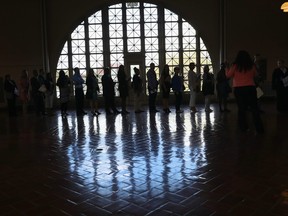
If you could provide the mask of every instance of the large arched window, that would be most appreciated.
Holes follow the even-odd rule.
[[[145,73],[149,67],[150,63],[155,63],[157,72],[159,78],[159,71],[163,69],[164,64],[168,64],[172,73],[174,65],[182,68],[186,88],[187,86],[187,78],[188,66],[190,62],[195,62],[197,66],[197,71],[202,72],[202,65],[208,65],[212,68],[211,58],[205,45],[195,29],[179,15],[159,5],[147,3],[129,2],[108,6],[100,10],[83,20],[69,36],[64,46],[58,61],[57,70],[63,69],[68,75],[72,76],[72,68],[79,67],[84,80],[86,77],[86,72],[88,68],[93,68],[97,75],[100,83],[104,67],[111,67],[112,71],[112,78],[117,82],[116,76],[119,65],[123,64],[132,76],[134,72],[130,72],[131,65],[135,66],[135,64],[141,68],[143,77],[145,80]],[[56,77],[59,77],[57,72]]]

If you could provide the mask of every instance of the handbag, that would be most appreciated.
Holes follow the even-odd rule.
[[[257,97],[258,98],[262,97],[264,94],[263,90],[259,87],[256,87]]]
[[[43,84],[42,84],[38,90],[39,91],[43,93],[45,93],[47,90],[46,86]]]

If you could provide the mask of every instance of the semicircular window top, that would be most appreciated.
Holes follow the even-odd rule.
[[[180,66],[183,72],[183,76],[186,89],[188,92],[188,78],[189,62],[196,62],[196,72],[202,73],[204,65],[208,65],[212,70],[212,62],[207,48],[195,29],[184,19],[170,10],[158,5],[148,3],[132,2],[108,6],[96,12],[83,20],[73,31],[68,37],[64,45],[58,60],[56,77],[57,79],[59,70],[64,70],[67,75],[71,77],[73,74],[73,68],[78,67],[83,78],[86,79],[86,72],[90,68],[94,69],[100,84],[103,73],[103,68],[107,66],[111,68],[111,75],[115,82],[117,82],[117,72],[119,65],[127,63],[128,56],[137,56],[138,60],[142,62],[144,73],[148,70],[150,63],[154,63],[156,67],[157,77],[165,64],[169,65],[172,75],[174,66]]]

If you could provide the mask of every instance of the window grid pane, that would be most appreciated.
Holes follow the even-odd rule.
[[[131,23],[140,22],[140,12],[139,8],[130,8],[132,9],[127,9],[126,11],[126,15],[127,23]]]
[[[86,47],[85,44],[85,40],[72,40],[71,43],[72,49],[72,53],[75,54],[84,54],[85,52]]]
[[[103,25],[96,24],[92,24],[94,25],[89,25],[88,30],[89,28],[89,38],[98,38],[98,39],[103,37],[102,26]]]
[[[84,25],[80,25],[72,32],[71,37],[71,39],[84,39],[85,37],[85,30]]]
[[[88,18],[88,23],[93,24],[102,24],[102,11],[98,11],[92,15]]]
[[[160,54],[165,56],[160,56],[159,37],[158,32],[159,27],[158,6],[150,3],[143,3],[143,17],[140,17],[140,2],[130,2],[126,4],[126,23],[123,22],[123,3],[121,3],[107,7],[108,16],[102,20],[103,10],[98,11],[87,18],[88,22],[82,21],[70,35],[71,40],[68,47],[68,41],[64,45],[58,60],[57,66],[57,70],[62,69],[68,72],[70,66],[80,68],[86,79],[86,66],[87,60],[90,67],[94,68],[100,83],[103,72],[104,65],[110,65],[112,72],[112,77],[116,83],[118,67],[124,63],[124,50],[131,52],[145,52],[145,66],[147,70],[152,62],[156,65],[156,70],[159,70],[159,59],[165,59],[167,64],[172,67],[180,64],[180,58],[183,69],[184,85],[187,86],[187,74],[189,69],[188,65],[192,61],[196,63],[200,62],[201,74],[204,65],[209,65],[212,69],[212,62],[208,51],[202,39],[197,36],[196,31],[189,23],[173,12],[164,8],[164,13],[162,19],[164,22],[164,37],[160,39],[165,41],[164,48],[166,49]],[[103,27],[103,21],[108,24],[108,37],[103,38],[104,32],[107,27]],[[106,52],[109,57],[104,55],[104,44],[108,44],[111,52]],[[124,44],[123,24],[127,25],[126,26],[127,39]],[[144,44],[142,45],[141,37],[144,37]],[[109,59],[111,62],[104,62],[104,59]],[[180,24],[182,30],[179,36]],[[144,27],[142,36],[141,26]],[[179,52],[181,46],[183,51]],[[89,48],[85,48],[88,43]],[[87,55],[87,49],[90,53]],[[89,31],[85,34],[86,29]],[[144,23],[140,23],[141,19]],[[88,34],[88,38],[84,37]],[[200,55],[200,59],[196,58]]]
[[[60,55],[57,66],[57,69],[64,69],[69,68],[69,64],[68,55]]]
[[[90,53],[103,53],[103,40],[101,39],[96,39],[94,40],[89,40],[89,45]]]
[[[84,55],[72,55],[72,63],[73,63],[72,67],[75,68],[75,67],[82,68],[86,68],[86,56]]]
[[[165,47],[166,51],[178,51],[179,49],[179,41],[178,37],[166,37],[165,40]]]

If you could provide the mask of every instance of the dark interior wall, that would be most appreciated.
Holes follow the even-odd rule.
[[[283,1],[263,0],[259,1],[243,0],[229,0],[227,3],[227,59],[232,62],[236,54],[239,49],[247,49],[252,55],[258,53],[262,59],[263,58],[267,60],[267,77],[268,81],[271,81],[271,74],[276,64],[277,59],[281,58],[285,59],[288,66],[288,13],[284,13],[279,9]]]
[[[214,65],[214,71],[218,69],[220,60],[219,27],[219,10],[221,1],[226,2],[226,48],[228,61],[232,62],[238,49],[247,49],[251,54],[258,53],[267,60],[267,70],[269,79],[277,58],[283,58],[288,63],[288,13],[284,13],[280,10],[280,6],[285,1],[265,0],[257,1],[243,0],[149,0],[150,3],[160,4],[176,13],[180,14],[193,25],[203,39],[210,53]],[[41,16],[41,1],[46,2],[47,20],[48,47],[51,72],[55,71],[58,58],[66,38],[71,32],[81,21],[86,16],[100,9],[105,5],[119,3],[119,1],[109,0],[39,0],[31,0],[27,1],[17,0],[11,0],[2,2],[0,9],[0,19],[2,30],[0,37],[0,77],[3,77],[6,73],[10,73],[17,82],[22,69],[27,68],[30,72],[35,68],[41,68],[43,63],[42,55]]]
[[[0,13],[1,30],[0,39],[0,77],[7,73],[11,73],[16,80],[21,70],[25,68],[29,69],[41,67],[42,66],[41,39],[41,27],[40,4],[40,0],[32,0],[26,1],[13,0],[9,1],[1,2]]]

